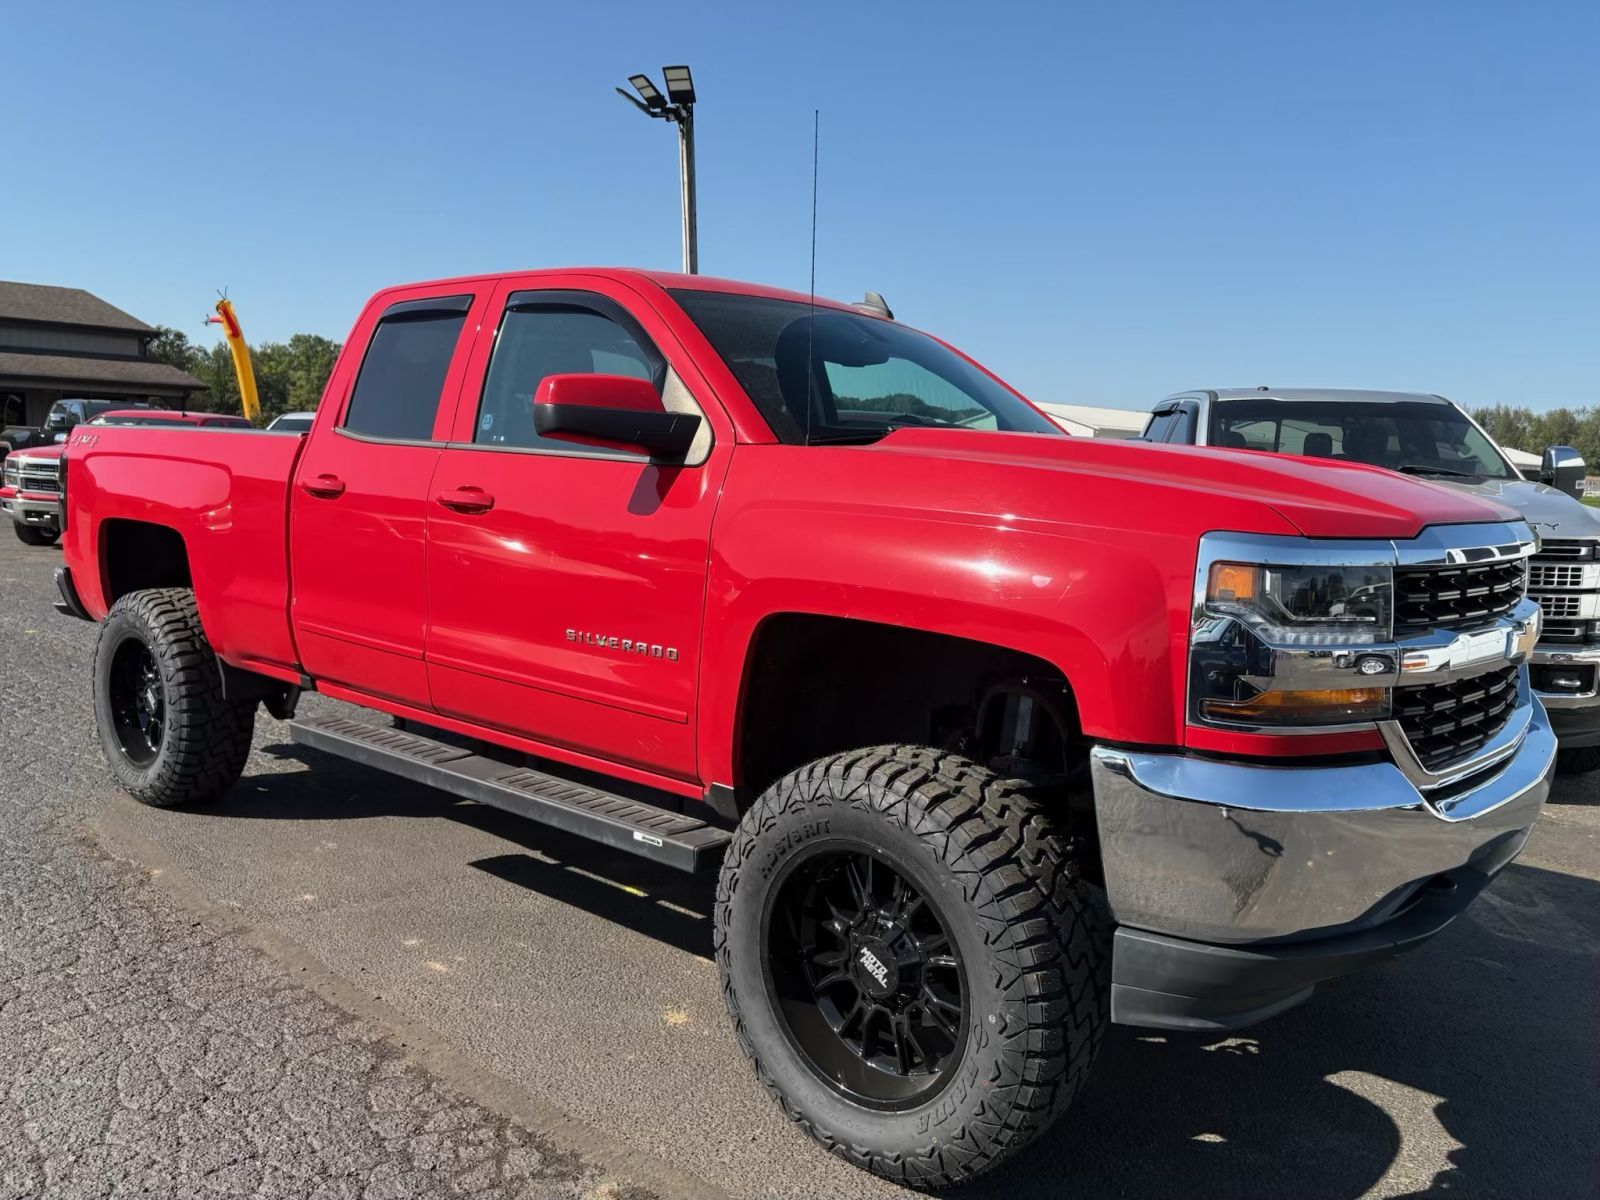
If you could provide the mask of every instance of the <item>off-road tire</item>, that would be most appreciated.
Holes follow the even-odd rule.
[[[38,526],[27,525],[19,522],[14,522],[14,528],[17,538],[26,545],[40,547],[54,544],[60,536],[58,531],[46,529]]]
[[[96,722],[104,754],[118,783],[140,802],[157,807],[204,804],[216,800],[238,780],[249,755],[256,704],[224,700],[218,662],[202,628],[191,590],[170,588],[133,592],[118,599],[100,628],[95,657],[94,676]],[[111,663],[118,646],[130,639],[141,641],[152,653],[165,694],[165,731],[153,761],[141,767],[124,754],[114,725],[110,695]]]
[[[845,753],[800,767],[767,790],[742,818],[720,870],[714,938],[724,995],[738,1041],[761,1079],[789,1117],[840,1158],[892,1180],[919,1187],[951,1186],[989,1170],[1030,1142],[1065,1110],[1087,1077],[1109,1017],[1111,922],[1102,893],[1082,880],[1068,840],[1023,787],[955,755],[918,747],[884,746]],[[763,922],[791,857],[833,841],[897,855],[937,905],[968,966],[967,1036],[943,1088],[914,1107],[888,1111],[856,1103],[831,1087],[806,1062],[770,998]]]
[[[1600,770],[1600,746],[1593,746],[1558,751],[1557,771],[1564,774],[1583,774]]]

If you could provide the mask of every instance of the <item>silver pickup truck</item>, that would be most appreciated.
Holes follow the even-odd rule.
[[[1155,406],[1141,436],[1144,441],[1248,449],[1369,464],[1417,476],[1499,502],[1522,513],[1540,536],[1542,545],[1530,563],[1529,595],[1544,608],[1544,634],[1532,659],[1531,678],[1560,741],[1562,770],[1600,770],[1600,511],[1579,502],[1586,468],[1577,452],[1565,446],[1546,449],[1537,480],[1526,479],[1487,434],[1456,403],[1432,394],[1332,389],[1265,388],[1190,390],[1170,396]],[[1473,597],[1464,594],[1460,603],[1470,606]]]

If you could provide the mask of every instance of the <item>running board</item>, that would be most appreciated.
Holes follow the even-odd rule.
[[[427,737],[340,717],[321,717],[289,721],[293,741],[369,766],[623,850],[684,871],[697,872],[714,868],[732,834],[691,816],[670,812],[523,766],[512,766]]]

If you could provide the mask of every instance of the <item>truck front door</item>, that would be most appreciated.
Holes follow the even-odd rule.
[[[319,680],[423,708],[430,707],[423,653],[427,608],[425,538],[429,487],[455,414],[455,405],[479,316],[487,304],[489,286],[436,285],[387,294],[362,319],[331,381],[295,473],[290,502],[292,625],[304,670]]]
[[[497,291],[469,368],[453,439],[441,458],[427,508],[428,679],[437,711],[562,748],[689,781],[695,780],[693,721],[711,522],[732,447],[732,427],[713,400],[693,364],[645,299],[618,282],[576,275],[504,282]],[[544,376],[571,373],[624,374],[650,380],[669,408],[702,414],[701,438],[682,464],[653,463],[645,456],[544,438],[533,427],[531,398]]]

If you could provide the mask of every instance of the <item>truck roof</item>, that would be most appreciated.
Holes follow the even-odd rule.
[[[1450,405],[1450,401],[1436,394],[1375,390],[1327,388],[1274,388],[1265,386],[1248,388],[1193,389],[1185,394],[1192,395],[1194,391],[1207,391],[1218,401],[1267,398],[1288,401],[1361,403],[1426,403]]]
[[[405,288],[438,284],[472,283],[509,277],[531,278],[579,275],[589,275],[626,282],[644,281],[668,290],[718,291],[802,303],[814,302],[818,306],[844,310],[858,314],[873,315],[859,305],[762,284],[718,277],[629,267],[572,266],[568,267],[500,271],[483,274],[434,280],[419,280],[384,288],[383,292]]]

